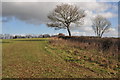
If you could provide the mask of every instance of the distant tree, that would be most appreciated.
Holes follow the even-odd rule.
[[[99,15],[95,17],[92,22],[93,22],[93,23],[92,27],[95,33],[98,37],[102,37],[105,32],[108,32],[111,25],[111,22],[107,20],[107,19],[100,15]]]
[[[62,33],[60,33],[59,32],[58,37],[62,37],[66,35]]]
[[[67,29],[67,30],[69,34],[69,36],[71,36],[70,27],[71,23],[76,24],[82,24],[83,22],[83,17],[85,17],[85,15],[84,10],[78,8],[77,6],[68,4],[60,4],[62,5],[57,5],[55,9],[54,8],[53,12],[52,12],[48,15],[48,19],[52,22],[50,22],[46,24],[50,27],[55,27],[55,29]]]
[[[44,33],[43,38],[47,38],[51,36],[49,34],[45,34]]]

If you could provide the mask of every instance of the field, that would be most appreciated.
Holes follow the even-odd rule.
[[[119,63],[116,57],[117,56],[111,56],[107,53],[108,52],[104,53],[95,49],[89,49],[79,47],[83,45],[81,42],[79,46],[76,46],[76,44],[77,43],[66,40],[55,38],[35,38],[33,39],[13,39],[3,40],[2,45],[2,69],[2,77],[5,78],[117,78],[118,76],[119,66],[118,68]]]

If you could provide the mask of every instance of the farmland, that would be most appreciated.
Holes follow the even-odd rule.
[[[118,77],[118,73],[119,69],[118,64],[119,66],[119,62],[116,56],[112,56],[107,52],[103,52],[96,49],[87,49],[83,46],[87,43],[78,43],[67,40],[56,38],[35,38],[31,39],[7,39],[2,41],[2,68],[2,77],[5,78],[114,78]]]

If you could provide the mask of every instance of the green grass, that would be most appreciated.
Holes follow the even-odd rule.
[[[75,48],[71,46],[70,47],[57,41],[58,44],[52,45],[54,44],[49,43],[50,38],[39,38],[37,39],[19,39],[3,40],[2,45],[2,55],[3,55],[2,59],[3,63],[2,68],[3,66],[2,73],[3,71],[2,77],[5,78],[85,78],[89,77],[94,78],[107,78],[116,77],[117,75],[117,69],[116,71],[110,68],[106,68],[101,66],[97,63],[95,61],[97,60],[91,61],[89,61],[89,58],[91,58],[91,54],[88,53],[96,54],[96,51],[91,50],[91,51]],[[75,52],[76,51],[80,54],[74,54]],[[97,59],[98,55],[94,58]]]
[[[2,40],[0,38],[0,80],[2,77]]]

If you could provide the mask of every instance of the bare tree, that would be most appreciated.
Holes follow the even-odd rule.
[[[48,19],[52,22],[50,22],[46,24],[50,27],[55,27],[55,29],[67,29],[67,30],[69,34],[69,36],[71,36],[70,27],[71,23],[78,24],[82,24],[83,22],[83,17],[85,17],[84,9],[83,11],[81,8],[81,10],[76,6],[75,5],[65,4],[60,4],[62,5],[57,5],[55,9],[54,8],[53,12],[52,12],[48,15]]]
[[[108,32],[111,25],[111,22],[107,20],[107,19],[100,15],[99,15],[94,18],[96,19],[93,19],[93,23],[92,27],[95,33],[98,37],[102,37],[105,32]]]

